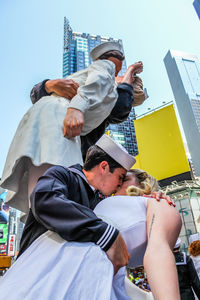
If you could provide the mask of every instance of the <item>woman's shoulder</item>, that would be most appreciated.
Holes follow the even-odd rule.
[[[146,215],[147,199],[147,198],[143,197],[129,196],[115,196],[111,197],[108,197],[103,200],[95,207],[94,211],[98,216],[98,214],[103,215],[120,216],[128,216],[129,214],[133,215],[139,213],[141,217],[143,215],[142,212]]]
[[[113,196],[106,198],[99,203],[98,206],[112,205],[123,206],[133,206],[137,205],[140,206],[147,205],[148,198],[140,196],[136,196],[120,195],[115,195],[117,196]]]
[[[125,202],[130,203],[147,203],[148,198],[147,197],[137,196],[120,195],[115,195],[117,196],[113,196],[106,198],[99,203],[108,202],[116,202],[124,204]]]
[[[105,220],[112,220],[112,224],[119,224],[119,228],[124,228],[136,223],[142,221],[146,222],[146,214],[147,202],[147,198],[142,197],[130,196],[112,196],[114,197],[110,197],[103,200],[95,207],[94,211],[96,215]]]

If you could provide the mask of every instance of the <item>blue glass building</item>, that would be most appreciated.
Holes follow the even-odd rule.
[[[200,177],[200,109],[200,63],[196,55],[170,50],[165,57],[164,60],[165,65],[173,92],[178,110],[184,131],[192,161],[194,167],[195,175]]]
[[[89,66],[90,63],[92,62],[89,54],[92,49],[103,42],[110,41],[118,41],[123,47],[122,40],[109,37],[103,37],[99,35],[93,35],[86,33],[82,33],[74,32],[70,26],[68,19],[65,16],[64,21],[64,38],[63,61],[63,78],[75,72],[83,69]],[[135,119],[135,113],[133,108],[127,120],[121,124],[117,125],[110,125],[108,129],[113,139],[118,140],[127,150],[131,154],[136,155],[138,152],[135,132],[133,120]],[[119,74],[119,76],[124,74],[127,68],[125,59],[122,65],[122,69]]]
[[[109,135],[115,140],[121,143],[126,149],[129,153],[135,156],[138,154],[138,150],[136,136],[133,120],[136,120],[134,108],[132,110],[129,115],[129,116],[126,121],[120,124],[110,124],[108,128],[109,132]]]
[[[193,3],[193,5],[196,11],[199,18],[200,20],[200,0],[195,0]]]
[[[117,41],[122,44],[122,40],[118,39],[114,39],[110,37],[109,38],[98,35],[92,35],[84,33],[73,32],[72,28],[71,28],[68,20],[65,16],[64,21],[64,40],[63,63],[63,78],[75,72],[85,68],[92,62],[89,54],[92,49],[103,42],[110,41]],[[122,69],[118,75],[123,75],[126,70],[126,60],[123,61]]]

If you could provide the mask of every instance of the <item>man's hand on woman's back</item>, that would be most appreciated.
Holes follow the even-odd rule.
[[[119,233],[116,239],[112,245],[106,252],[107,255],[109,259],[112,263],[114,268],[114,274],[116,274],[120,268],[127,265],[129,261],[130,257],[125,243],[120,233]]]
[[[70,100],[77,94],[77,91],[79,87],[78,83],[70,79],[57,79],[53,80],[48,80],[45,84],[45,88],[47,93],[56,93],[58,96],[66,98]]]

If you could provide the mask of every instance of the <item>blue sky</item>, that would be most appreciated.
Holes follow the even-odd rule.
[[[163,101],[167,102],[173,100],[173,96],[164,65],[163,59],[169,49],[173,49],[195,54],[200,58],[200,22],[193,6],[191,0],[170,0],[166,1],[154,0],[125,0],[120,2],[112,0],[90,1],[70,0],[0,0],[0,33],[1,45],[0,50],[1,118],[0,136],[1,140],[0,173],[1,175],[9,146],[18,124],[23,115],[31,105],[29,94],[31,89],[34,84],[46,78],[60,78],[62,74],[63,23],[64,15],[68,18],[74,31],[122,38],[126,55],[127,65],[142,59],[144,66],[142,78],[150,96],[144,105],[137,110],[138,114],[146,112],[148,108],[154,108],[161,105]]]

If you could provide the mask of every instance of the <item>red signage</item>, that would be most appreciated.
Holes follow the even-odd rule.
[[[9,240],[8,255],[9,256],[14,256],[15,254],[15,235],[10,235]]]

